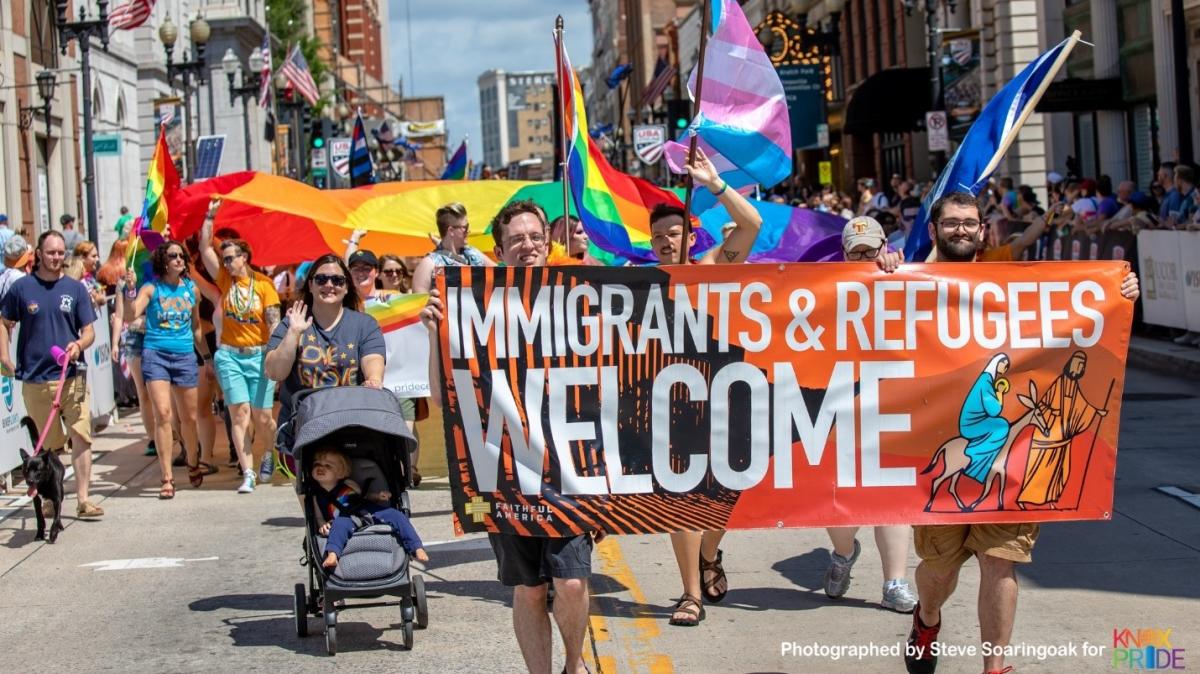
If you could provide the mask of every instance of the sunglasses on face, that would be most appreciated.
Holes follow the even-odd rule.
[[[166,254],[167,260],[175,260],[186,259],[186,255],[184,253],[176,252],[171,252]]]
[[[239,253],[234,255],[227,255],[222,258],[224,264],[228,265],[238,258],[243,256],[243,253]]]
[[[346,286],[346,280],[344,276],[340,275],[332,275],[318,274],[313,276],[313,283],[319,287],[327,284],[331,284],[335,287],[340,288]]]
[[[383,274],[391,276],[398,275],[404,275],[404,270],[398,269],[392,268],[394,269],[384,269],[382,272]]]

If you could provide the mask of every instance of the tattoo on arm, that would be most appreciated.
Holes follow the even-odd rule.
[[[281,318],[281,308],[277,305],[266,307],[265,314],[265,318],[269,331],[273,332],[276,327],[280,322]]]
[[[727,261],[732,262],[740,255],[740,251],[722,250],[723,254],[727,260]]]

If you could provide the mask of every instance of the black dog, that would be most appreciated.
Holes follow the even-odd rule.
[[[64,483],[65,467],[55,453],[50,451],[42,451],[32,457],[21,448],[22,472],[27,486],[36,490],[33,501],[37,524],[37,532],[34,540],[44,540],[46,536],[46,523],[42,508],[43,499],[48,499],[53,505],[54,519],[50,531],[48,543],[55,543],[59,532],[65,529],[60,519],[64,495]]]

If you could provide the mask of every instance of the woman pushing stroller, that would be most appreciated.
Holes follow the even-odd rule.
[[[374,520],[388,524],[398,536],[405,551],[421,562],[427,562],[429,558],[418,535],[407,516],[390,505],[391,493],[385,490],[364,497],[359,486],[349,479],[350,463],[345,454],[333,446],[324,446],[315,451],[311,472],[315,482],[320,488],[313,493],[319,535],[327,537],[326,554],[321,567],[331,570],[335,568],[345,546],[357,525],[352,516],[368,515]]]

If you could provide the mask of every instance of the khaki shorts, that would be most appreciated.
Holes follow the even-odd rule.
[[[65,448],[67,438],[63,429],[64,425],[76,433],[87,443],[91,444],[90,398],[84,374],[65,380],[58,419],[51,424],[44,444],[45,448],[56,450]],[[52,382],[40,383],[22,383],[22,393],[27,413],[41,433],[48,418],[58,384],[57,380]]]
[[[915,550],[921,559],[935,566],[955,570],[976,553],[1020,563],[1031,562],[1031,553],[1040,530],[1039,524],[1018,523],[1012,524],[930,525],[914,527]]]

